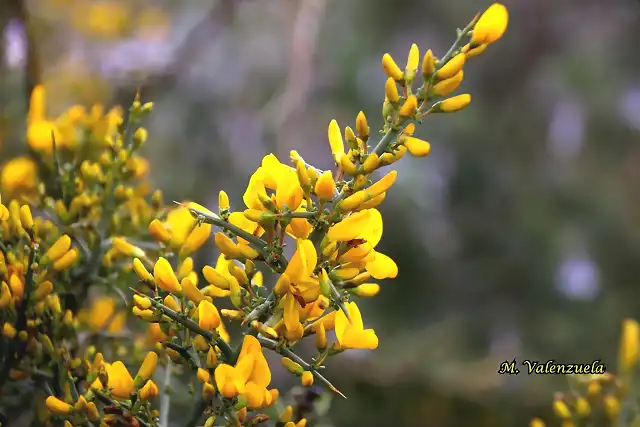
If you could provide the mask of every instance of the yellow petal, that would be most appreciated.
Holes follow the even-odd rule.
[[[371,262],[366,263],[366,269],[375,279],[396,278],[398,273],[398,268],[395,262],[391,258],[386,255],[379,252],[375,252],[375,258]]]

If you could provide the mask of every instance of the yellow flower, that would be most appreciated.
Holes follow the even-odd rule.
[[[455,112],[460,110],[468,106],[471,101],[471,95],[467,94],[463,94],[444,100],[439,103],[439,111],[446,112]]]
[[[452,77],[458,73],[463,67],[466,61],[466,55],[463,53],[459,53],[451,59],[439,69],[436,73],[436,77],[441,80],[447,79]]]
[[[244,396],[247,402],[247,406],[252,409],[260,408],[264,406],[268,406],[273,400],[272,393],[266,389],[271,381],[271,374],[268,363],[262,352],[262,349],[257,339],[251,335],[246,335],[237,362],[235,366],[225,364],[221,364],[216,367],[214,375],[217,388],[224,397],[231,398],[238,395]]]
[[[382,60],[382,66],[384,70],[388,77],[392,78],[397,81],[403,81],[404,76],[402,71],[393,59],[389,53],[384,53]]]
[[[305,302],[311,302],[317,299],[320,292],[320,288],[318,278],[313,276],[313,271],[316,266],[318,258],[317,253],[313,244],[310,240],[304,239],[298,239],[296,243],[297,247],[295,252],[290,261],[284,273],[289,278],[291,285],[295,288],[297,295],[303,298]]]
[[[372,329],[364,329],[361,314],[355,302],[346,303],[351,323],[342,310],[338,311],[335,316],[335,331],[338,342],[342,348],[349,349],[376,349],[378,345],[378,339],[375,333]]]
[[[53,269],[59,271],[63,271],[69,268],[76,262],[79,257],[79,252],[77,248],[73,248],[68,251],[61,257],[53,263]]]
[[[209,331],[215,329],[220,325],[221,321],[218,310],[212,303],[207,300],[202,300],[198,305],[198,323],[201,328]]]
[[[318,196],[321,201],[328,201],[332,199],[336,190],[336,186],[334,181],[332,171],[326,171],[319,176],[315,186],[315,192]]]
[[[374,250],[380,240],[382,235],[383,225],[382,217],[378,210],[374,209],[367,209],[350,215],[339,223],[331,227],[328,232],[328,238],[335,242],[364,241],[352,247],[338,259],[342,262],[363,262],[367,271],[376,279],[395,278],[398,272],[397,266],[393,260],[388,256]]]
[[[211,232],[212,227],[211,224],[203,223],[194,227],[183,244],[180,252],[180,256],[183,257],[187,256],[196,251],[204,244],[209,237]]]
[[[59,237],[56,241],[49,249],[45,254],[41,260],[41,263],[45,264],[51,261],[56,261],[66,253],[68,252],[71,246],[71,238],[66,234]]]
[[[174,271],[169,262],[164,257],[160,257],[155,264],[154,269],[154,277],[156,282],[160,288],[168,292],[179,292],[182,290]]]
[[[465,71],[461,70],[452,77],[441,81],[435,84],[432,90],[434,94],[439,96],[443,96],[447,95],[457,89],[463,80]]]
[[[413,137],[406,137],[401,140],[403,144],[411,154],[415,157],[422,157],[427,156],[430,152],[430,144],[426,141]]]
[[[500,39],[506,30],[508,25],[508,12],[505,6],[499,3],[494,3],[483,13],[475,25],[472,33],[471,44],[481,45],[482,44],[490,44]]]
[[[340,164],[341,158],[345,155],[344,148],[344,142],[340,128],[336,120],[335,119],[330,122],[328,129],[328,138],[332,154],[336,163],[336,164]]]
[[[179,206],[169,211],[165,225],[171,236],[170,243],[172,247],[181,247],[191,232],[196,223],[196,220],[185,206]]]
[[[67,415],[73,411],[73,406],[61,400],[54,396],[49,396],[46,400],[46,407],[53,413],[59,415]]]
[[[3,167],[0,176],[0,184],[3,190],[9,193],[13,193],[19,191],[30,191],[36,188],[38,181],[38,176],[36,164],[29,157],[17,157],[7,162]]]
[[[400,98],[396,83],[396,82],[393,78],[389,77],[386,82],[385,85],[385,95],[388,100],[393,103],[397,103],[398,102]]]
[[[139,393],[139,397],[143,400],[150,400],[156,397],[159,393],[158,387],[156,385],[152,380],[148,380],[145,384],[140,390]]]
[[[117,361],[112,364],[107,366],[108,382],[108,387],[113,389],[111,394],[115,397],[121,399],[128,399],[134,390],[134,381],[124,364],[120,361]]]
[[[135,383],[139,384],[143,384],[150,379],[155,371],[157,365],[158,357],[155,352],[149,352],[145,358],[137,374],[136,373]]]
[[[300,340],[304,333],[304,328],[300,321],[300,314],[301,306],[292,293],[288,293],[284,298],[284,323],[287,333],[287,339],[291,342]]]

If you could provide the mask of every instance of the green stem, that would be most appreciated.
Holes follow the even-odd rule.
[[[226,360],[230,364],[235,364],[233,349],[222,339],[218,337],[214,337],[213,333],[202,328],[192,320],[187,318],[171,309],[167,307],[163,304],[151,298],[149,298],[152,304],[163,312],[163,314],[175,321],[183,325],[192,331],[204,337],[209,341],[214,341],[222,352]],[[129,288],[135,293],[145,296],[144,294],[132,288]]]
[[[168,427],[169,416],[171,396],[170,395],[169,390],[171,382],[172,372],[172,365],[170,362],[166,364],[162,395],[160,405],[160,427]]]
[[[281,346],[275,341],[271,339],[262,337],[257,338],[263,347],[270,349],[280,354],[289,358],[302,366],[306,370],[311,372],[316,378],[327,386],[330,390],[346,399],[346,396],[341,392],[327,379],[318,372],[316,368],[304,360],[292,351],[287,348]]]
[[[282,215],[289,218],[304,218],[309,219],[314,218],[317,216],[317,212],[289,212],[289,213]]]

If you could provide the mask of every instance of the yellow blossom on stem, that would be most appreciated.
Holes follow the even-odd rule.
[[[336,190],[336,186],[331,171],[325,171],[319,176],[315,186],[315,192],[318,196],[321,201],[328,201],[332,199]]]
[[[378,339],[375,333],[372,329],[364,329],[361,314],[355,302],[350,302],[346,304],[351,321],[349,321],[343,311],[337,311],[335,319],[335,328],[336,336],[341,348],[364,349],[376,349],[378,345]]]
[[[494,3],[480,16],[473,29],[471,41],[472,46],[473,45],[491,44],[500,39],[506,30],[508,25],[508,12],[505,6],[499,3]]]
[[[156,397],[159,393],[158,387],[156,385],[152,380],[148,380],[143,387],[139,390],[139,397],[144,401],[150,400]]]
[[[463,94],[441,101],[438,105],[438,111],[443,112],[455,112],[460,110],[466,107],[470,104],[471,100],[471,95],[467,94]]]
[[[460,85],[464,77],[464,71],[460,69],[460,71],[450,78],[441,81],[434,85],[432,89],[433,93],[438,96],[445,96],[456,90]]]
[[[398,102],[400,98],[396,83],[396,82],[393,78],[389,77],[386,82],[385,85],[385,95],[390,102],[394,103],[394,104]]]
[[[157,241],[161,242],[166,243],[170,242],[172,237],[171,235],[163,223],[157,219],[154,219],[149,225],[149,232]]]
[[[77,248],[73,248],[68,251],[61,257],[53,263],[53,269],[59,271],[63,271],[69,268],[76,262],[79,257],[79,252]]]
[[[74,410],[73,406],[61,400],[54,396],[49,396],[46,400],[46,407],[53,413],[59,415],[65,415],[69,414]]]
[[[392,78],[397,81],[402,81],[404,77],[403,72],[393,59],[389,53],[384,53],[382,60],[382,66],[384,70],[388,77]]]
[[[181,292],[181,287],[176,276],[174,271],[169,262],[164,257],[160,257],[155,264],[153,273],[155,280],[159,287],[168,292]]]
[[[154,352],[149,352],[145,358],[142,364],[137,373],[134,381],[136,385],[140,385],[146,383],[152,376],[155,371],[157,365],[158,359],[158,355]]]
[[[211,330],[216,329],[220,325],[221,321],[218,310],[212,303],[207,300],[202,300],[198,305],[198,323],[200,327],[206,330]]]
[[[640,325],[636,320],[630,319],[625,319],[622,324],[622,332],[619,347],[619,369],[626,373],[631,372],[640,361]]]
[[[436,73],[436,78],[442,80],[448,79],[456,75],[460,71],[461,71],[466,61],[466,56],[464,53],[460,53],[455,56],[439,69]]]
[[[134,390],[134,381],[124,364],[120,361],[117,361],[112,364],[107,366],[108,382],[108,387],[112,389],[112,394],[115,398],[124,399],[128,399]]]
[[[71,238],[65,234],[58,238],[55,243],[51,246],[41,259],[40,262],[42,264],[46,264],[49,262],[56,261],[61,257],[68,252],[71,246]]]
[[[426,141],[413,137],[406,137],[402,139],[402,144],[406,147],[410,154],[416,157],[423,157],[427,156],[430,152],[430,144]]]

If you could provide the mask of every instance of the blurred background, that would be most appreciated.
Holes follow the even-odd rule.
[[[640,2],[633,0],[503,0],[510,11],[510,25],[505,37],[467,65],[460,92],[471,92],[474,102],[461,113],[430,117],[416,134],[432,143],[432,154],[426,159],[405,158],[398,166],[400,177],[381,208],[386,226],[380,249],[398,261],[399,278],[383,284],[379,297],[361,303],[366,325],[375,329],[381,341],[377,352],[348,352],[335,358],[326,373],[349,399],[322,400],[326,426],[524,426],[533,415],[548,416],[554,390],[566,389],[565,377],[496,375],[501,362],[515,358],[585,364],[599,358],[614,370],[620,321],[626,316],[640,317]],[[190,0],[0,0],[0,160],[25,151],[24,122],[30,88],[39,81],[47,87],[49,115],[55,117],[72,104],[129,104],[139,86],[144,100],[156,103],[148,126],[150,138],[144,149],[152,165],[153,183],[164,191],[166,200],[190,199],[215,208],[219,189],[229,192],[236,209],[244,209],[241,197],[248,178],[265,154],[274,153],[285,162],[292,148],[321,169],[332,167],[326,127],[332,118],[352,127],[359,110],[366,112],[373,134],[382,124],[380,113],[385,77],[379,62],[387,51],[403,66],[411,42],[442,56],[455,39],[455,31],[491,3],[487,0]],[[273,383],[287,387],[294,380],[277,370]]]

